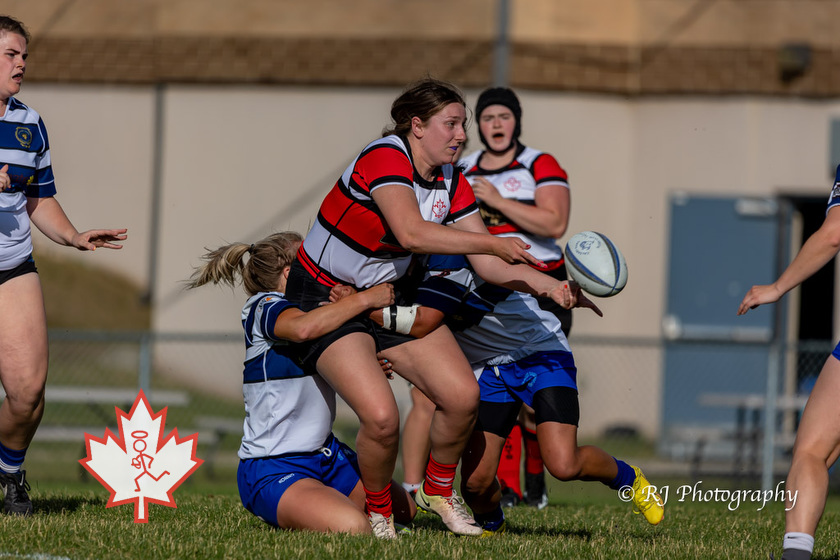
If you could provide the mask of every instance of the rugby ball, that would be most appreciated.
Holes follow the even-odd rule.
[[[568,241],[565,248],[565,262],[569,278],[577,283],[583,290],[592,295],[600,297],[608,297],[618,294],[626,285],[628,274],[625,258],[612,241],[603,234],[591,231],[585,231],[573,235]]]

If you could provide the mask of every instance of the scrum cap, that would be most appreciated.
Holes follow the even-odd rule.
[[[484,90],[480,95],[477,102],[475,111],[477,119],[480,119],[483,110],[492,105],[501,105],[510,109],[514,116],[516,123],[513,135],[512,141],[517,141],[521,133],[521,117],[522,113],[521,106],[517,97],[513,91],[509,88],[503,87],[495,87]],[[487,143],[479,127],[479,135],[482,143],[487,147]]]

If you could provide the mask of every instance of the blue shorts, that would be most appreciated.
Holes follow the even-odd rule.
[[[836,359],[840,360],[840,342],[838,342],[838,343],[833,351],[831,355],[835,357]]]
[[[481,402],[508,403],[520,401],[532,407],[535,393],[542,389],[552,387],[567,387],[577,390],[576,379],[576,369],[572,353],[560,351],[538,352],[512,363],[498,366],[486,366],[479,377],[480,397]]]
[[[356,454],[351,448],[341,442],[331,434],[321,450],[307,453],[291,454],[262,458],[241,460],[238,468],[237,479],[241,501],[246,509],[270,525],[277,527],[277,512],[280,499],[284,493],[293,483],[306,478],[317,480],[349,497],[360,480]]]

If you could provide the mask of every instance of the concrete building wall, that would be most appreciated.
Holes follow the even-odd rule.
[[[50,134],[61,202],[78,228],[128,226],[130,239],[121,252],[80,253],[58,248],[36,235],[37,248],[118,271],[152,291],[155,329],[162,331],[237,331],[242,293],[209,286],[186,294],[182,285],[205,250],[232,241],[252,241],[279,229],[307,230],[322,198],[346,164],[387,124],[389,104],[403,85],[427,73],[464,86],[470,104],[492,80],[499,0],[310,0],[86,0],[5,0],[0,10],[22,19],[33,35],[22,100],[42,112]],[[840,38],[831,27],[840,17],[840,3],[821,0],[720,0],[708,3],[667,0],[509,0],[509,83],[519,92],[524,106],[523,141],[556,155],[571,176],[572,212],[569,234],[589,228],[605,232],[621,246],[630,267],[630,283],[619,297],[600,301],[606,317],[578,311],[572,336],[611,335],[660,336],[668,271],[669,199],[675,192],[771,196],[781,193],[826,196],[830,182],[829,121],[840,116]],[[641,356],[632,379],[648,389],[631,394],[594,350],[580,348],[582,410],[598,410],[581,425],[592,433],[628,417],[649,435],[659,428],[658,402],[662,376],[660,355]],[[203,367],[181,362],[177,350],[163,357],[166,374],[187,376],[239,399],[238,357]],[[159,214],[153,214],[155,161],[160,164]],[[160,160],[156,160],[156,109],[162,108]],[[472,149],[479,147],[473,126]]]
[[[576,335],[659,337],[667,287],[668,201],[673,192],[769,196],[793,193],[824,196],[829,190],[828,131],[830,119],[840,115],[840,102],[769,98],[630,98],[519,90],[524,109],[522,141],[556,155],[571,177],[572,209],[569,233],[590,229],[608,234],[625,253],[631,274],[627,289],[615,298],[600,300],[604,319],[584,310],[576,312],[572,344]],[[348,162],[387,124],[390,103],[398,88],[318,88],[250,86],[165,86],[158,272],[155,279],[154,328],[160,331],[237,332],[243,292],[211,286],[188,292],[182,286],[204,251],[232,241],[252,242],[278,229],[308,230],[321,200]],[[36,238],[38,251],[49,250],[115,270],[148,285],[155,91],[152,87],[103,87],[28,84],[20,98],[42,112],[50,132],[60,200],[77,227],[128,226],[131,238],[120,252],[76,253]],[[616,390],[612,371],[590,371],[582,364],[582,402],[584,409],[611,410],[611,415],[594,415],[586,428],[597,432],[622,415],[633,420],[649,435],[659,427],[658,410],[638,406],[640,396]],[[214,384],[238,398],[238,356],[226,365],[198,372],[201,384]],[[660,360],[647,358],[648,362],[633,378],[657,392],[662,376]],[[470,129],[471,149],[479,147],[475,126]],[[467,90],[468,102],[473,105],[479,90]],[[187,364],[170,365],[174,371],[188,369]]]

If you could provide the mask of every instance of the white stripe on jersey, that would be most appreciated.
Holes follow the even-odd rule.
[[[311,247],[315,248],[316,253],[310,255],[318,264],[332,275],[359,288],[367,288],[385,282],[392,282],[404,275],[411,261],[411,256],[383,259],[362,256],[356,251],[333,236],[316,220],[304,241],[304,250],[309,251]]]
[[[336,278],[360,288],[368,288],[383,282],[391,282],[403,276],[411,261],[412,254],[386,258],[372,258],[360,253],[329,232],[317,219],[303,241],[303,249],[318,266]],[[412,186],[423,220],[446,225],[478,211],[477,208],[472,212],[456,218],[450,216],[453,182],[457,177],[453,165],[445,165],[440,168],[445,189],[429,188],[414,182]],[[402,139],[394,135],[390,135],[371,142],[343,172],[341,182],[346,186],[355,200],[367,204],[373,204],[373,199],[369,194],[350,188],[358,161],[375,146],[390,145],[403,153],[411,160],[410,156]],[[398,182],[377,184],[372,190],[389,185],[409,186]],[[345,234],[352,235],[352,231]]]

